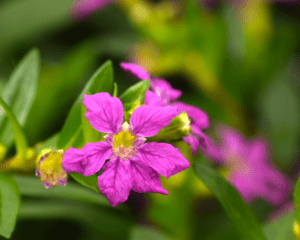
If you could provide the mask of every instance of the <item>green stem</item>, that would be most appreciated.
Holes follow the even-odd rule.
[[[26,152],[28,148],[28,143],[24,133],[15,116],[8,105],[6,104],[4,100],[0,97],[0,103],[5,111],[8,118],[12,126],[12,130],[14,134],[15,138],[17,153],[22,159],[25,159],[26,157]]]

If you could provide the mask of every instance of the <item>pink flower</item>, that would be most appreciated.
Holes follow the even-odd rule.
[[[210,142],[209,147],[204,152],[209,158],[219,163],[225,164],[229,170],[228,179],[232,184],[240,193],[247,203],[252,203],[256,197],[261,197],[272,204],[277,205],[283,201],[288,193],[290,185],[286,178],[268,162],[269,158],[269,154],[267,144],[265,140],[261,138],[255,138],[250,141],[248,141],[239,133],[228,127],[218,127],[217,134],[222,142],[219,147]]]
[[[100,170],[104,164],[102,173],[98,178],[98,186],[101,193],[105,195],[112,206],[116,205],[127,200],[129,193],[131,189],[137,192],[151,192],[165,194],[169,194],[161,186],[158,173],[167,178],[189,167],[189,163],[181,154],[178,149],[169,144],[151,142],[145,144],[145,137],[150,137],[156,135],[160,129],[168,125],[172,119],[176,116],[177,111],[176,107],[141,106],[134,110],[130,119],[130,125],[126,122],[122,124],[123,118],[123,109],[121,101],[117,97],[112,97],[107,93],[98,93],[93,95],[84,95],[83,103],[87,110],[85,116],[93,128],[97,131],[107,133],[105,137],[105,142],[88,143],[80,150],[70,147],[65,153],[62,160],[62,167],[67,171],[77,172],[86,176],[94,174]],[[111,160],[105,164],[106,159]]]
[[[70,9],[71,13],[71,15],[75,18],[83,18],[90,14],[98,9],[101,9],[114,2],[114,0],[77,0],[76,3],[73,3]]]
[[[200,144],[203,147],[207,147],[208,143],[208,140],[206,136],[201,130],[209,127],[209,120],[206,113],[200,109],[194,106],[189,105],[179,101],[175,101],[181,96],[182,92],[176,89],[173,89],[169,82],[163,79],[157,78],[151,78],[149,74],[141,67],[135,64],[131,63],[121,63],[120,66],[125,70],[130,72],[140,79],[143,80],[150,79],[150,86],[151,90],[147,90],[145,96],[145,104],[155,106],[176,106],[178,110],[177,115],[185,111],[191,120],[191,124],[192,132],[187,136],[182,139],[191,146],[193,155],[195,155]]]

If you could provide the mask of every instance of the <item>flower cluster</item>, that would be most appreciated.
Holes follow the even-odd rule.
[[[227,166],[229,172],[227,178],[240,193],[247,203],[252,203],[256,197],[260,197],[275,205],[281,204],[287,195],[290,188],[290,185],[286,178],[268,162],[269,156],[268,147],[266,141],[261,138],[256,138],[248,141],[239,133],[228,127],[221,126],[217,130],[217,134],[221,142],[219,146],[218,146],[211,142],[208,148],[203,150],[207,157],[216,162]]]
[[[143,105],[135,109],[131,115],[130,119],[130,123],[123,122],[123,107],[121,102],[117,97],[112,97],[107,93],[99,93],[92,95],[84,95],[83,104],[87,109],[85,116],[93,128],[99,132],[106,133],[104,142],[88,143],[81,149],[75,149],[71,147],[64,153],[62,161],[62,167],[69,172],[76,172],[87,176],[95,174],[103,167],[102,173],[98,177],[98,185],[100,192],[106,196],[110,204],[114,206],[127,200],[130,190],[138,192],[151,192],[164,194],[168,193],[161,186],[158,174],[167,178],[189,167],[189,163],[176,148],[169,144],[165,143],[157,143],[153,142],[145,143],[147,137],[151,137],[158,133],[160,129],[168,125],[172,119],[176,116],[178,111],[176,107],[147,106]]]
[[[163,106],[165,107],[170,106],[177,107],[177,115],[185,111],[191,121],[190,125],[192,130],[190,134],[182,139],[191,146],[193,154],[195,155],[200,145],[205,148],[206,148],[208,144],[208,140],[202,129],[208,128],[209,124],[209,120],[207,114],[203,111],[197,107],[186,104],[176,100],[181,96],[182,92],[176,89],[173,89],[169,82],[163,79],[157,78],[152,78],[144,69],[137,65],[132,63],[121,63],[120,65],[125,71],[129,71],[139,79],[142,80],[150,80],[150,90],[147,90],[145,94],[145,104],[152,106]]]

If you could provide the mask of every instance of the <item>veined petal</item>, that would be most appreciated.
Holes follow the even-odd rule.
[[[178,149],[169,144],[165,143],[158,143],[152,142],[150,143],[146,143],[138,148],[137,151],[142,161],[148,166],[149,166],[163,176],[168,178],[173,175],[189,167],[189,163],[183,156]]]
[[[147,90],[145,94],[145,97],[144,101],[145,105],[162,106],[163,106],[163,103],[159,96],[157,96],[157,94],[150,90]]]
[[[173,107],[168,107],[146,106],[141,106],[136,109],[133,112],[130,119],[130,125],[132,129],[132,134],[135,135],[140,135],[144,137],[148,137],[156,135],[159,131],[162,128],[170,124],[171,119],[175,117],[177,112],[177,108]]]
[[[145,192],[149,192],[158,193],[166,195],[169,193],[166,190],[161,187],[161,184],[159,178],[158,173],[150,167],[145,165],[141,160],[134,160],[136,161],[131,161],[130,165],[132,182],[132,190],[133,190],[140,193]]]
[[[182,95],[182,91],[172,88],[171,84],[167,81],[163,79],[157,78],[153,78],[150,82],[150,86],[162,99],[167,99],[168,101],[177,99]]]
[[[85,176],[93,175],[101,169],[105,161],[112,153],[112,147],[104,142],[99,142],[95,143],[87,143],[81,150],[70,147],[64,154],[62,160],[62,167],[65,171],[72,172],[76,172],[84,175]]]
[[[100,132],[109,133],[117,133],[121,124],[123,120],[123,107],[121,101],[116,97],[111,97],[110,94],[104,92],[102,93],[97,93],[93,95],[88,95],[84,94],[83,103],[87,110],[85,116],[91,125],[94,129]]]
[[[107,162],[103,168],[103,172],[98,178],[98,186],[101,193],[105,195],[110,204],[114,207],[118,204],[123,202],[127,200],[129,193],[131,189],[131,184],[132,180],[131,179],[130,166],[129,162],[125,162],[120,160],[118,157]]]
[[[186,111],[186,112],[188,116],[192,121],[192,124],[195,124],[197,127],[202,128],[208,128],[209,124],[209,119],[207,114],[202,110],[194,106],[186,104],[182,102],[177,101],[177,102],[172,103],[172,106],[174,106],[178,107],[178,112],[180,113],[184,111]]]
[[[123,62],[119,64],[123,69],[123,70],[131,72],[134,75],[138,78],[142,80],[150,80],[151,78],[149,74],[141,67],[133,63],[127,63]]]

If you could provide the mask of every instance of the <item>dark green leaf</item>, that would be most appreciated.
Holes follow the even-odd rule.
[[[9,239],[15,227],[16,222],[19,209],[20,205],[20,197],[18,187],[11,174],[1,174],[0,177],[0,202],[1,200],[0,209],[1,218],[0,227],[0,235],[5,237]]]
[[[146,80],[139,82],[132,86],[128,89],[120,96],[120,100],[122,101],[124,109],[124,111],[126,111],[130,110],[133,104],[138,100],[139,100],[141,105],[142,103],[143,105],[145,92],[149,89],[149,80]]]
[[[27,116],[32,104],[35,97],[37,87],[37,83],[39,74],[39,53],[37,49],[33,49],[26,55],[16,68],[12,74],[10,78],[1,95],[3,99],[10,107],[12,111],[16,117],[20,125],[23,126],[25,123]],[[5,146],[11,143],[13,139],[12,129],[10,124],[4,120],[5,114],[2,108],[0,110],[0,123],[1,127],[0,136],[1,141]]]
[[[259,239],[264,240],[266,239],[260,226],[252,212],[245,202],[242,199],[233,186],[232,186],[215,170],[207,163],[205,159],[201,158],[195,164],[195,170],[197,175],[211,191],[217,198],[220,202],[231,221],[237,232],[238,232],[242,239],[252,240],[257,240]]]
[[[77,173],[73,172],[69,174],[78,182],[82,185],[90,188],[96,191],[96,192],[100,192],[99,191],[97,184],[97,177],[96,175],[86,176],[81,175],[83,174],[79,174]]]
[[[129,218],[115,209],[105,209],[80,203],[60,201],[39,201],[23,202],[20,211],[19,218],[24,220],[31,219],[64,219],[79,222],[84,231],[86,229],[90,236],[87,239],[98,239],[121,240],[128,239],[131,227],[133,225],[133,221]]]
[[[82,127],[81,122],[82,117],[81,117],[83,94],[89,92],[87,93],[94,94],[100,92],[107,92],[111,94],[113,86],[113,72],[112,65],[111,61],[108,61],[102,65],[91,78],[85,86],[83,90],[73,105],[63,127],[63,128],[58,138],[57,145],[57,149],[66,149],[72,146],[76,147],[82,145],[85,142],[77,142],[77,146],[73,144],[76,140],[78,135],[82,134]]]

